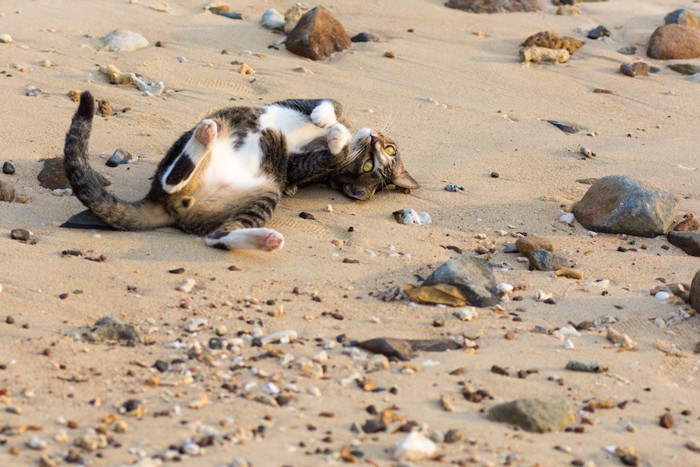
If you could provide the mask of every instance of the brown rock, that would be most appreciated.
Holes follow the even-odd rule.
[[[690,59],[700,57],[700,30],[689,27],[676,24],[667,24],[656,29],[650,38],[647,55],[652,58],[661,60],[682,59]]]
[[[627,62],[620,65],[620,71],[624,74],[631,77],[640,76],[649,76],[650,65],[644,62]]]
[[[583,41],[573,38],[565,36],[559,36],[556,32],[550,31],[541,31],[527,38],[521,45],[524,47],[542,47],[554,49],[562,49],[566,50],[570,53],[573,53],[585,44]]]
[[[672,230],[677,231],[695,231],[700,230],[700,222],[692,213],[684,216],[684,220],[678,223]]]
[[[444,4],[446,7],[474,13],[490,13],[513,12],[527,12],[538,11],[543,8],[538,0],[450,0]]]
[[[15,197],[15,190],[9,182],[5,182],[0,179],[0,201],[10,202],[14,201]]]
[[[44,165],[41,171],[37,177],[41,186],[52,190],[70,188],[71,186],[65,171],[63,157],[57,157],[43,160]],[[98,173],[98,178],[102,186],[108,186],[111,182]]]
[[[515,243],[516,248],[519,252],[523,254],[527,254],[539,249],[546,250],[550,252],[556,252],[556,248],[554,244],[549,240],[543,237],[524,237],[518,239]]]
[[[350,37],[342,25],[330,11],[318,5],[303,15],[295,27],[290,31],[285,43],[286,48],[291,52],[315,60],[321,60],[328,57],[335,52],[339,52],[349,48],[351,44]]]
[[[696,310],[700,310],[700,270],[698,270],[695,275],[691,285],[690,292],[690,303],[692,307]]]
[[[677,24],[690,27],[697,29],[700,29],[700,21],[696,15],[689,10],[684,8],[680,8],[671,12],[664,17],[665,24]]]

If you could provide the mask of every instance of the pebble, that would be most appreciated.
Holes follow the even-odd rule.
[[[694,452],[699,453],[700,453],[700,442],[699,442],[695,440],[690,440],[685,444],[686,448]]]
[[[394,449],[394,458],[401,461],[407,461],[412,462],[435,458],[440,454],[440,450],[436,444],[421,433],[417,431],[412,431],[398,442]]]
[[[555,271],[555,275],[558,277],[564,277],[577,280],[584,280],[584,274],[580,271],[570,268],[562,268]]]
[[[667,240],[673,245],[681,249],[687,254],[691,256],[700,256],[700,232],[676,231],[670,231],[667,236]]]
[[[375,42],[380,41],[378,37],[371,33],[365,32],[361,32],[351,37],[351,42],[356,43],[371,42]]]
[[[694,276],[691,284],[690,291],[690,296],[689,301],[691,306],[696,310],[700,310],[700,270],[698,270]]]
[[[261,345],[265,346],[272,343],[287,343],[296,341],[298,337],[296,330],[280,330],[269,334],[260,338]]]
[[[427,212],[418,212],[411,208],[407,209],[403,209],[395,211],[392,214],[397,222],[401,224],[408,225],[428,225],[432,224],[432,220],[430,216]]]
[[[490,408],[488,412],[489,419],[516,425],[527,431],[541,433],[564,430],[570,426],[576,419],[576,413],[567,399],[562,397],[548,397],[546,398],[526,398],[496,405]]]
[[[479,314],[475,307],[465,307],[453,313],[453,315],[461,321],[469,322],[474,320],[478,318]]]
[[[464,191],[464,187],[461,186],[453,183],[448,183],[444,188],[445,191],[453,192]]]
[[[273,8],[268,8],[263,14],[261,20],[261,24],[265,27],[269,29],[282,29],[285,24],[285,18],[283,14]]]
[[[563,36],[559,36],[556,32],[550,31],[542,31],[528,37],[521,45],[521,46],[526,48],[531,47],[546,48],[556,50],[565,50],[570,54],[575,52],[584,45],[583,41],[571,37]]]
[[[205,318],[196,318],[192,320],[185,326],[185,330],[191,333],[197,332],[201,330],[208,324],[208,320]]]
[[[660,417],[659,421],[659,425],[664,428],[669,429],[673,427],[674,425],[674,420],[672,415],[668,412],[666,412]]]
[[[129,152],[122,149],[117,149],[110,157],[106,162],[105,165],[113,168],[119,165],[123,164],[127,164],[134,158]]]
[[[7,161],[3,163],[2,170],[3,174],[11,175],[15,173],[15,169],[14,165],[11,162]]]
[[[541,3],[537,0],[504,0],[494,1],[472,0],[449,0],[445,5],[446,7],[474,13],[492,13],[515,12],[529,12],[538,11],[542,9]]]
[[[531,252],[527,254],[528,261],[531,269],[539,271],[555,271],[566,268],[568,266],[568,262],[567,258],[556,253],[552,253],[546,250],[540,249]]]
[[[624,74],[631,77],[642,76],[649,76],[650,69],[650,65],[645,62],[627,62],[620,65],[620,71]]]
[[[1,34],[0,35],[0,43],[10,44],[13,43],[13,39],[10,34],[3,33]]]
[[[17,240],[23,242],[28,242],[35,235],[27,229],[18,228],[16,229],[12,229],[10,233],[10,239]]]
[[[147,47],[149,44],[148,40],[140,34],[126,29],[119,29],[111,32],[101,38],[102,45],[108,52],[129,52]]]
[[[393,51],[388,51],[384,53],[384,57],[393,59],[397,58],[398,55],[397,52]]]
[[[176,288],[177,291],[180,291],[185,293],[189,293],[193,290],[196,285],[196,281],[192,278],[187,278],[177,287]]]
[[[515,247],[517,251],[523,254],[528,254],[538,250],[545,250],[551,252],[556,252],[556,247],[549,239],[537,236],[529,236],[527,237],[522,237],[517,239],[515,243]]]
[[[574,214],[572,213],[564,213],[566,214],[561,215],[559,219],[560,222],[570,225],[573,225],[575,218]]]
[[[700,29],[700,21],[696,15],[692,11],[685,8],[681,8],[668,13],[664,18],[665,24],[677,24],[685,26],[696,29]]]
[[[25,441],[25,445],[29,448],[35,450],[42,450],[46,448],[48,443],[37,436],[31,436]]]
[[[43,92],[41,88],[37,86],[27,86],[25,89],[25,96],[31,97],[35,97],[41,95]]]
[[[608,30],[605,26],[601,25],[600,25],[595,28],[589,31],[587,35],[589,39],[597,40],[601,37],[609,37],[611,34],[610,30]]]
[[[575,348],[573,341],[569,340],[571,339],[566,339],[564,342],[564,348],[567,350],[571,350]]]
[[[566,367],[567,370],[574,371],[594,373],[600,373],[607,372],[609,368],[604,367],[597,363],[593,362],[584,362],[577,360],[568,360]]]
[[[618,53],[625,55],[635,55],[637,52],[637,48],[634,46],[626,46],[617,50]]]
[[[520,49],[520,58],[523,63],[539,63],[543,62],[564,63],[568,62],[570,58],[570,54],[568,51],[561,49],[554,49],[543,47],[528,47]]]
[[[52,195],[59,197],[66,196],[72,196],[73,192],[72,188],[66,188],[60,189],[62,188],[57,188],[52,190]]]

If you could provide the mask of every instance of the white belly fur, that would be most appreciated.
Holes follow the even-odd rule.
[[[203,190],[206,198],[221,190],[232,191],[242,191],[253,190],[271,181],[269,177],[261,172],[261,160],[262,156],[259,143],[259,134],[249,134],[240,148],[234,150],[234,141],[230,138],[226,138],[213,142],[208,162],[203,175]]]
[[[317,138],[326,136],[328,129],[321,128],[312,123],[306,116],[295,110],[280,106],[273,105],[266,108],[264,113],[259,118],[261,129],[272,129],[280,131],[286,139],[288,151],[292,153],[301,151],[301,148]]]

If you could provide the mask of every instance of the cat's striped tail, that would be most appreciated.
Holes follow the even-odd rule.
[[[74,193],[83,204],[102,220],[115,228],[123,230],[147,230],[165,226],[172,225],[173,220],[164,207],[162,203],[147,197],[140,201],[132,202],[121,200],[105,190],[99,181],[97,175],[88,162],[87,157],[88,142],[90,137],[92,122],[95,111],[95,101],[90,92],[86,91],[81,94],[79,107],[73,117],[71,125],[66,135],[64,150],[64,167]]]

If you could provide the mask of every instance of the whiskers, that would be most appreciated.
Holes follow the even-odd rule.
[[[387,134],[390,127],[391,127],[399,113],[400,109],[400,103],[398,103],[397,106],[391,113],[387,118],[383,126],[381,126],[379,131],[384,134]]]

